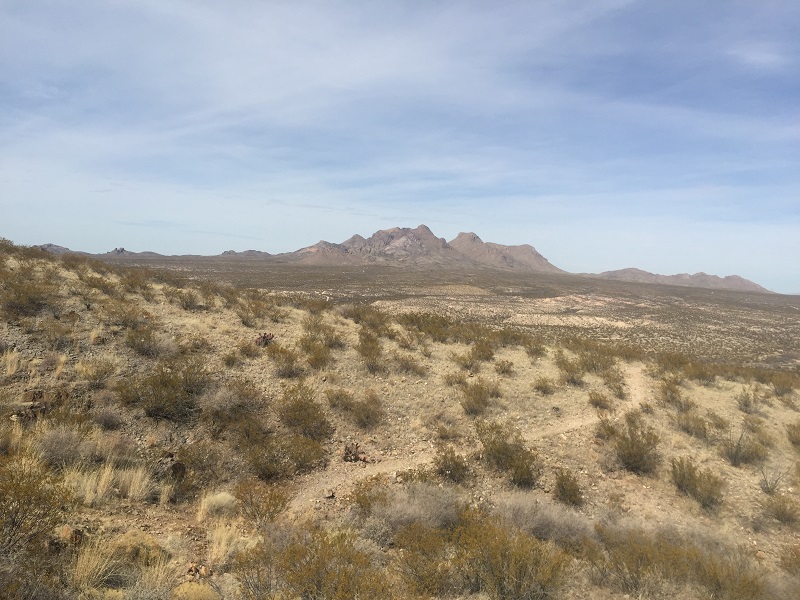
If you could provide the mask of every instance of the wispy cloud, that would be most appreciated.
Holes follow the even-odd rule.
[[[52,0],[11,0],[0,6],[0,197],[5,223],[0,234],[24,243],[52,241],[98,250],[121,245],[167,252],[217,252],[247,240],[270,252],[294,249],[324,238],[334,241],[387,226],[427,223],[443,236],[473,228],[486,239],[538,245],[554,263],[586,272],[646,259],[655,252],[646,239],[669,241],[669,229],[707,231],[707,244],[665,266],[682,271],[728,267],[715,250],[750,223],[757,235],[769,236],[769,226],[796,227],[800,218],[800,40],[800,17],[793,1],[704,5],[691,2],[582,1],[565,3],[421,2],[297,2],[97,0],[66,4]],[[758,259],[765,274],[785,258],[762,239],[747,248],[730,248],[727,255],[749,264]],[[798,290],[800,273],[787,266],[783,275],[757,281],[781,289]],[[597,226],[638,230],[619,248]],[[579,240],[608,250],[581,253]],[[715,260],[694,268],[705,252]],[[99,229],[84,225],[93,219],[105,224]]]

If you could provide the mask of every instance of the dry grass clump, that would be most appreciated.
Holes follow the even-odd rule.
[[[202,495],[198,507],[196,517],[199,522],[203,522],[208,518],[233,517],[237,511],[237,497],[226,491],[221,491],[215,493],[207,492]]]
[[[583,504],[584,499],[582,490],[578,481],[574,474],[569,469],[563,468],[559,468],[556,472],[556,479],[554,493],[557,500],[565,504],[573,506],[579,506]]]
[[[722,479],[709,470],[700,470],[688,456],[671,460],[671,474],[672,480],[678,490],[698,501],[705,510],[712,510],[722,502],[722,492],[724,483]]]
[[[38,436],[35,443],[35,447],[42,462],[49,467],[60,472],[69,466],[82,461],[90,454],[89,441],[85,430],[65,424],[61,424],[54,427],[46,427]]]
[[[398,353],[393,353],[392,358],[395,371],[401,374],[414,375],[422,377],[427,374],[427,368],[411,355]]]
[[[154,324],[146,324],[136,327],[130,327],[126,330],[125,337],[125,344],[135,352],[140,355],[150,358],[166,357],[172,355],[176,352],[176,347],[174,342],[163,335]]]
[[[483,415],[488,408],[492,398],[499,398],[501,395],[498,384],[479,378],[474,383],[465,383],[462,387],[462,391],[463,397],[460,402],[466,414],[473,416]]]
[[[115,374],[117,368],[116,364],[113,360],[100,358],[83,360],[76,364],[75,370],[79,377],[80,377],[88,383],[90,389],[100,389],[105,387],[107,380]]]
[[[467,374],[463,372],[451,372],[453,373],[448,373],[443,376],[443,380],[446,385],[451,386],[462,386],[466,384],[467,378]]]
[[[540,478],[541,470],[537,453],[525,445],[520,432],[510,427],[496,422],[482,421],[476,424],[476,433],[483,447],[483,457],[491,466],[500,471],[509,474],[513,484],[524,488],[533,487]]]
[[[617,457],[624,468],[636,474],[653,474],[662,460],[658,448],[660,437],[653,428],[645,424],[641,412],[633,410],[625,413],[625,427],[618,432],[614,439],[615,448]]]

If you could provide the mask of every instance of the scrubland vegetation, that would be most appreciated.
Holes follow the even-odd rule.
[[[144,599],[560,598],[788,598],[800,596],[800,499],[800,428],[797,348],[773,347],[777,367],[753,355],[684,352],[567,324],[546,327],[500,322],[493,313],[464,320],[443,300],[420,311],[410,299],[367,303],[332,301],[318,295],[239,287],[163,271],[116,266],[70,254],[58,257],[2,241],[0,256],[0,597],[11,599]],[[706,323],[698,318],[683,325],[687,341]]]

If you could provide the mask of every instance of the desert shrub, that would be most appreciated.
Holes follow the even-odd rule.
[[[144,409],[147,416],[183,423],[193,420],[198,411],[197,397],[208,387],[210,379],[200,362],[193,360],[167,361],[158,363],[149,374],[122,380],[117,384],[116,389],[123,404],[138,406]]]
[[[105,302],[102,306],[102,320],[106,325],[128,329],[136,329],[148,325],[152,325],[153,318],[139,308],[135,302],[130,302],[123,300],[112,299]]]
[[[581,370],[587,373],[601,374],[611,370],[615,367],[616,359],[612,351],[609,348],[593,343],[588,347],[578,350],[578,363]]]
[[[245,358],[252,359],[257,357],[262,353],[259,347],[251,341],[247,340],[243,341],[237,345],[237,349],[240,355]]]
[[[4,277],[0,286],[0,308],[5,316],[12,320],[18,320],[23,318],[36,316],[46,308],[55,305],[57,288],[54,284],[39,279],[33,268],[23,266],[11,277]]]
[[[440,447],[434,459],[434,467],[437,474],[447,480],[457,483],[463,483],[470,474],[469,466],[464,457],[456,453],[452,446]]]
[[[359,342],[356,349],[369,373],[374,374],[385,371],[386,367],[384,361],[383,352],[380,341],[377,335],[363,326],[359,332]]]
[[[586,540],[595,538],[595,531],[589,519],[574,510],[562,504],[539,501],[526,492],[518,492],[506,498],[495,509],[494,514],[505,523],[512,527],[526,532],[541,540],[548,540],[578,555]]]
[[[561,374],[561,379],[563,383],[573,386],[582,386],[584,383],[583,377],[585,372],[579,360],[570,360],[560,349],[556,354],[554,361]]]
[[[464,504],[459,492],[452,487],[433,482],[411,481],[397,489],[393,489],[391,495],[378,481],[369,493],[374,495],[371,501],[370,514],[386,522],[391,531],[396,532],[402,528],[414,523],[418,523],[431,527],[450,529],[456,525]]]
[[[601,392],[592,389],[589,393],[589,404],[595,408],[601,410],[610,410],[613,406],[611,402],[607,396]]]
[[[800,575],[800,544],[795,543],[795,544],[785,547],[782,551],[780,557],[780,565],[782,569],[795,576]]]
[[[325,389],[324,394],[331,408],[335,409],[350,410],[354,401],[354,397],[352,393],[342,387],[338,389]]]
[[[683,372],[692,360],[685,354],[678,352],[662,352],[657,355],[655,361],[655,365],[660,372],[663,373],[667,372],[675,374]]]
[[[452,373],[448,373],[443,376],[443,379],[446,385],[451,386],[457,386],[466,384],[467,377],[465,373],[461,372],[454,372]]]
[[[583,505],[583,494],[579,482],[573,473],[568,469],[561,468],[556,471],[556,479],[554,491],[556,499],[565,504],[575,506]]]
[[[501,375],[509,375],[513,374],[514,370],[514,365],[512,361],[506,360],[498,360],[495,364],[495,372]]]
[[[325,416],[321,406],[314,398],[314,391],[303,383],[299,383],[288,388],[284,391],[281,403],[278,409],[278,415],[282,423],[288,427],[296,430],[304,436],[316,441],[320,441],[330,436],[333,432],[333,427]]]
[[[450,558],[451,549],[447,533],[438,528],[418,523],[410,523],[399,530],[393,537],[394,545],[402,550],[395,564],[408,589],[415,595],[427,597],[439,597],[448,594],[453,586],[454,580]]]
[[[692,436],[702,440],[708,440],[710,435],[709,426],[708,422],[700,415],[693,411],[679,413],[676,417],[676,424],[679,429]]]
[[[396,317],[397,322],[405,328],[414,330],[428,337],[433,341],[439,343],[447,343],[455,324],[448,318],[437,314],[427,313],[412,312],[410,313],[404,313]]]
[[[291,477],[297,474],[306,473],[325,465],[326,457],[324,448],[316,440],[300,435],[287,435],[278,437],[270,437],[257,445],[251,445],[247,451],[246,458],[253,472],[259,479],[269,482]]]
[[[235,486],[234,494],[238,501],[239,512],[244,518],[259,529],[263,529],[270,523],[274,522],[279,515],[287,508],[292,496],[286,489],[272,485],[267,485],[257,480],[245,479]]]
[[[783,372],[775,372],[769,378],[769,382],[775,394],[780,397],[786,396],[792,393],[796,388],[800,386],[800,375],[795,373]]]
[[[366,390],[363,400],[353,402],[348,412],[357,426],[364,429],[370,429],[378,425],[383,421],[385,414],[382,401],[374,390]]]
[[[780,471],[770,472],[766,467],[762,467],[760,472],[761,476],[759,482],[759,486],[764,493],[771,496],[777,493],[781,483],[788,474],[788,471]]]
[[[310,314],[304,318],[302,323],[307,337],[318,341],[330,349],[343,348],[344,344],[343,340],[336,332],[334,327],[324,322],[320,314]]]
[[[543,395],[552,395],[555,391],[555,383],[550,379],[546,377],[540,376],[535,380],[534,385],[534,390]]]
[[[124,421],[118,410],[116,410],[110,407],[103,407],[96,411],[93,416],[95,422],[105,431],[113,431],[121,428],[124,422]]]
[[[46,537],[66,516],[66,512],[72,503],[71,495],[64,486],[39,463],[30,457],[22,455],[0,460],[0,556],[8,559],[21,552],[39,547]]]
[[[398,353],[394,353],[392,358],[396,372],[409,375],[424,376],[427,372],[427,368],[412,356]]]
[[[605,415],[600,415],[598,421],[595,431],[595,437],[601,440],[614,440],[620,433],[620,428]]]
[[[494,422],[477,422],[476,431],[483,448],[484,459],[492,466],[498,470],[509,474],[512,482],[519,487],[531,487],[536,484],[541,474],[538,456],[534,450],[526,447],[519,432],[507,426]]]
[[[86,272],[78,276],[80,279],[87,287],[100,291],[110,297],[119,296],[119,288],[116,282],[103,276],[94,275]]]
[[[739,410],[749,415],[757,413],[759,410],[760,401],[755,392],[751,389],[743,389],[735,398]]]
[[[76,557],[70,577],[72,587],[84,593],[104,587],[117,587],[124,582],[124,565],[121,559],[115,556],[110,541],[98,537],[89,540],[81,545]]]
[[[796,448],[800,448],[800,420],[798,420],[793,423],[786,424],[785,427],[788,439],[792,446]]]
[[[509,529],[487,518],[478,516],[468,520],[456,531],[456,564],[466,580],[487,593],[491,600],[530,600],[550,598],[559,593],[566,583],[571,557],[548,542],[543,542],[526,533]]]
[[[312,526],[300,531],[297,536],[277,557],[278,568],[290,594],[294,597],[305,598],[323,598],[331,600],[349,600],[355,598],[383,598],[388,591],[386,579],[377,568],[373,566],[369,555],[358,548],[353,537],[343,531],[327,530]]]
[[[618,367],[615,367],[604,370],[600,375],[604,383],[610,392],[618,399],[623,399],[626,397],[625,378],[623,372]]]
[[[208,427],[213,438],[218,438],[224,431],[233,429],[239,431],[246,428],[245,422],[255,419],[255,412],[258,404],[263,402],[262,394],[251,384],[244,381],[232,380],[225,385],[207,389],[198,399],[198,404],[201,410],[200,417],[201,422]]]
[[[685,375],[690,379],[696,381],[700,384],[707,387],[713,385],[716,379],[717,371],[712,365],[695,360],[686,365],[683,370]]]
[[[295,378],[302,374],[302,368],[300,365],[300,357],[298,353],[277,343],[273,342],[267,348],[266,352],[275,365],[276,373],[279,377],[286,378]]]
[[[722,479],[709,470],[701,470],[687,457],[671,460],[671,472],[672,480],[678,490],[698,501],[703,508],[709,510],[714,508],[722,502],[722,492],[724,483]]]
[[[467,383],[461,387],[463,396],[461,404],[466,414],[473,416],[481,415],[488,409],[491,398],[496,398],[500,396],[500,392],[497,384],[479,378],[472,384]]]
[[[684,398],[678,381],[674,378],[661,379],[658,392],[660,402],[665,405],[671,406],[681,412],[686,412],[696,407],[696,403],[690,399]]]
[[[543,342],[536,338],[531,337],[523,341],[523,348],[530,359],[534,361],[546,354],[546,350]]]
[[[231,369],[241,363],[240,356],[234,351],[226,353],[222,356],[222,361],[225,366]]]
[[[311,368],[316,370],[323,369],[331,363],[332,359],[332,354],[331,349],[322,342],[316,339],[306,336],[300,339],[299,346],[306,356],[306,360]]]
[[[759,463],[766,459],[769,450],[761,444],[743,426],[738,437],[736,437],[731,430],[727,439],[723,440],[720,449],[722,456],[728,460],[732,466],[737,467],[746,464]]]
[[[620,430],[614,441],[617,457],[625,469],[637,474],[652,474],[658,466],[661,458],[658,449],[660,438],[653,428],[645,424],[639,411],[630,411],[625,414],[625,427]]]
[[[171,344],[158,330],[154,325],[147,324],[134,328],[127,328],[125,335],[125,344],[139,355],[151,358],[155,358],[165,356],[172,353],[174,344]]]
[[[286,318],[287,312],[277,306],[275,298],[270,296],[262,290],[254,289],[244,289],[240,293],[234,310],[244,326],[254,328],[258,326],[263,319],[268,319],[272,322],[279,322]]]
[[[783,524],[795,527],[800,519],[800,504],[793,498],[787,495],[781,494],[775,494],[766,498],[762,502],[762,507],[765,515],[778,521]]]

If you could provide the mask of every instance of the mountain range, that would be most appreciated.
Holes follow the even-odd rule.
[[[505,245],[483,241],[475,232],[460,233],[451,241],[438,237],[424,224],[414,228],[394,228],[377,231],[368,238],[356,235],[339,244],[325,241],[288,253],[272,254],[256,250],[237,251],[229,250],[213,258],[259,260],[278,263],[324,266],[353,265],[392,265],[431,269],[454,269],[487,268],[511,271],[567,274],[567,272],[553,265],[531,245]],[[753,292],[769,292],[756,283],[735,275],[720,277],[703,273],[670,275],[660,275],[633,268],[582,275],[612,280]],[[156,259],[163,256],[152,252],[132,252],[119,247],[107,253],[90,255],[100,259]],[[51,244],[43,244],[40,248],[58,254],[72,252],[67,248]]]

